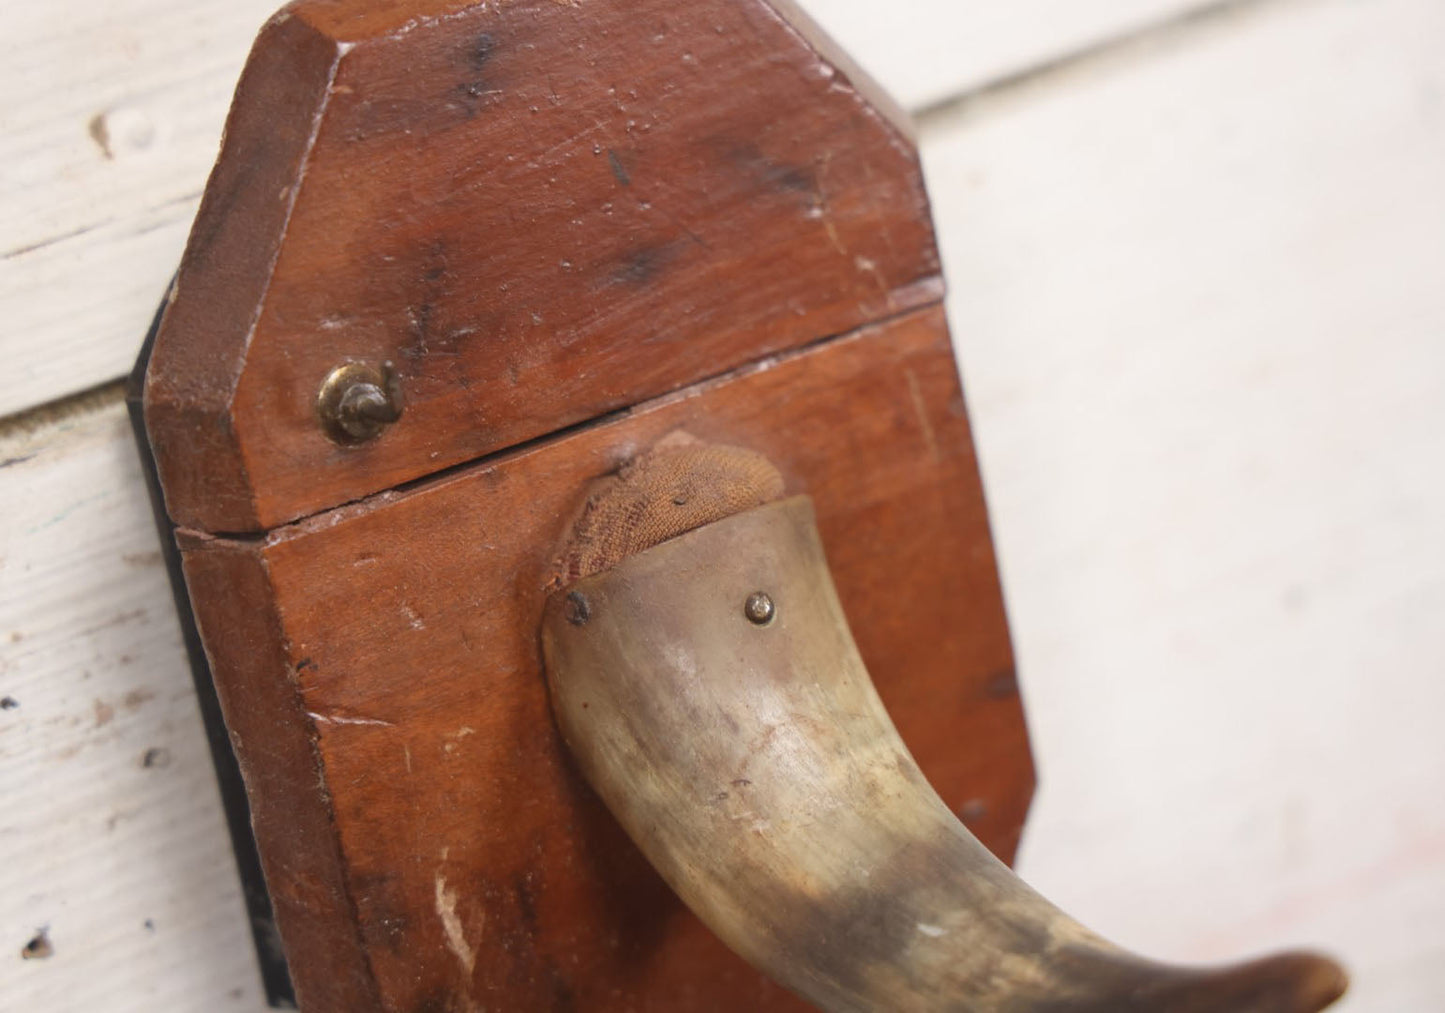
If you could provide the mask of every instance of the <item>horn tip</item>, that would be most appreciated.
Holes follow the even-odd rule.
[[[1344,995],[1348,988],[1349,978],[1343,966],[1332,957],[1316,952],[1296,951],[1265,958],[1245,967],[1243,976],[1254,981],[1260,995],[1278,995],[1278,1002],[1267,1002],[1259,1006],[1259,1010],[1281,1013],[1317,1013],[1330,1006]]]

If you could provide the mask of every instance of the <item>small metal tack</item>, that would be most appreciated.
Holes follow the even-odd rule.
[[[744,614],[748,620],[756,625],[766,625],[772,621],[776,612],[776,607],[771,597],[766,592],[758,591],[750,595],[747,599],[744,606]]]

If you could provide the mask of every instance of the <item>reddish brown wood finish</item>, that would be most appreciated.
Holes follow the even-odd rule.
[[[257,810],[258,835],[303,1008],[314,1010],[592,1010],[711,1011],[799,1009],[802,1005],[724,949],[661,883],[574,771],[549,715],[537,635],[554,551],[588,482],[673,430],[760,450],[780,466],[791,489],[813,496],[832,570],[862,653],[903,736],[944,798],[998,854],[1011,858],[1031,793],[1032,773],[976,464],[942,311],[933,307],[637,407],[627,414],[244,541],[192,536],[185,545],[186,566],[220,691]]]
[[[942,286],[917,156],[900,118],[835,54],[764,0],[507,0],[470,5],[436,0],[301,0],[266,26],[240,85],[223,146],[154,349],[146,394],[147,423],[173,520],[205,531],[254,532],[375,493],[788,349],[939,300]],[[404,417],[380,439],[356,448],[333,446],[316,422],[315,394],[332,367],[349,360],[396,363],[405,395]]]
[[[943,796],[993,850],[1011,858],[1032,792],[1032,772],[981,491],[942,311],[939,268],[916,154],[901,116],[784,0],[302,0],[271,21],[253,50],[147,372],[145,420],[231,737],[245,773],[258,843],[298,993],[308,1013],[448,1013],[475,1010],[719,1011],[800,1009],[802,1004],[730,954],[670,893],[577,775],[553,726],[540,667],[538,628],[552,559],[587,483],[675,429],[768,454],[794,491],[812,495],[836,581],[859,645],[901,732]],[[314,404],[322,379],[343,362],[395,363],[405,400],[403,417],[374,442],[343,448],[325,438]]]

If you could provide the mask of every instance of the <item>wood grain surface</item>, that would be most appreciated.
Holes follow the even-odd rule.
[[[1032,774],[981,492],[943,314],[937,307],[798,353],[746,367],[724,379],[402,492],[392,492],[245,541],[194,536],[184,545],[188,575],[217,682],[256,809],[257,834],[303,1009],[470,1009],[711,1010],[794,1008],[794,1001],[723,948],[665,886],[580,779],[552,725],[539,655],[538,631],[555,553],[588,484],[671,431],[755,449],[778,464],[791,489],[812,495],[840,595],[883,698],[919,763],[946,799],[1005,860],[1013,853],[1031,793]]]
[[[939,300],[942,283],[920,170],[904,117],[813,33],[786,21],[763,0],[563,4],[542,0],[499,5],[309,0],[291,7],[264,30],[240,85],[222,150],[155,344],[146,393],[147,421],[173,520],[209,531],[255,531],[361,497],[723,372],[744,362]],[[396,364],[405,413],[380,439],[357,447],[336,447],[316,423],[316,394],[331,370],[348,361]]]

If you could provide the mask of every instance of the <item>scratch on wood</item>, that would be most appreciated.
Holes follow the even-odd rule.
[[[455,752],[457,747],[457,741],[470,735],[476,734],[474,729],[469,726],[464,726],[454,732],[448,733],[444,736],[447,740],[444,745],[444,752],[451,754]]]
[[[394,723],[389,721],[371,718],[333,714],[324,714],[319,712],[307,711],[307,715],[315,722],[327,724],[394,727]]]
[[[823,224],[831,244],[839,254],[846,256],[848,252],[841,239],[830,212],[823,208]]]
[[[457,896],[455,891],[449,888],[442,873],[438,871],[435,877],[435,908],[444,930],[448,948],[458,959],[469,979],[472,974],[475,962],[475,952],[466,939],[460,919],[456,913]]]
[[[929,451],[930,459],[936,462],[940,459],[940,451],[935,431],[929,418],[926,406],[917,377],[912,368],[904,368],[905,376],[909,387],[910,395],[920,427]]]
[[[614,150],[610,148],[607,151],[607,156],[612,173],[620,185],[626,187],[631,185],[631,180],[630,175],[618,156]]]

